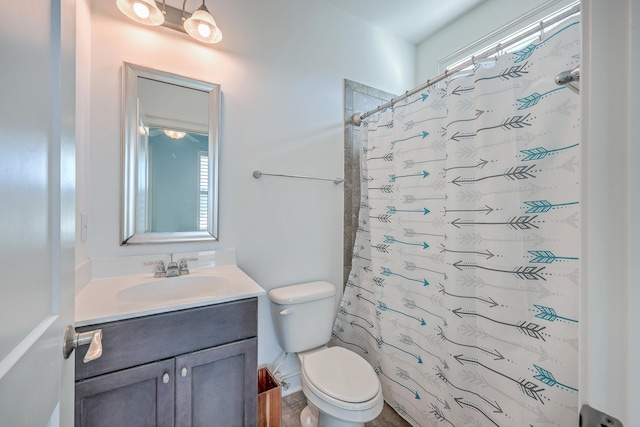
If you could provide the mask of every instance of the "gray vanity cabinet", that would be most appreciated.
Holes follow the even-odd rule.
[[[121,426],[158,427],[173,427],[175,400],[175,393],[172,379],[174,370],[174,360],[165,360],[95,377],[76,384],[76,426],[107,427]],[[163,384],[163,377],[168,379]]]
[[[246,375],[247,369],[257,372],[256,364],[251,361],[256,359],[246,356],[256,352],[255,339],[204,350],[176,358],[177,379],[176,384],[176,427],[207,426],[244,426],[256,424],[257,406],[247,407],[247,390],[251,390],[253,395],[257,395],[257,384],[253,376]],[[247,417],[247,411],[251,410],[252,417]]]
[[[257,297],[244,300],[76,328],[79,332],[99,328],[103,330],[103,357],[85,364],[82,360],[87,349],[76,349],[75,427],[125,426],[138,427],[193,427],[206,426],[237,427],[257,426]]]

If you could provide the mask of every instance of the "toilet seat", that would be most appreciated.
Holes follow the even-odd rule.
[[[315,389],[316,394],[324,395],[341,406],[352,407],[372,400],[380,391],[380,383],[375,372],[365,359],[353,352],[341,347],[331,347],[305,355],[302,365],[303,374],[310,388]]]

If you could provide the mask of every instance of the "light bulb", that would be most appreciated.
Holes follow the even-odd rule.
[[[144,19],[148,18],[150,14],[150,12],[149,7],[145,4],[140,2],[136,2],[133,7],[133,9],[135,13],[139,18]]]
[[[145,25],[156,26],[161,25],[164,21],[164,15],[154,0],[116,0],[116,4],[119,10],[127,17],[135,21]]]
[[[165,135],[173,139],[180,139],[184,138],[186,134],[185,132],[173,130],[165,129],[164,131]]]
[[[201,7],[194,12],[184,23],[184,28],[187,33],[196,40],[207,43],[216,43],[222,40],[222,33],[218,27],[213,17],[207,9],[204,2]]]
[[[207,38],[209,37],[211,33],[211,29],[209,25],[202,23],[200,23],[197,28],[198,33],[202,36],[202,37]]]

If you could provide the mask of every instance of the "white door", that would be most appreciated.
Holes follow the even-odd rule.
[[[73,323],[74,272],[75,140],[75,0],[0,0],[0,193],[0,427],[73,426],[73,358],[63,361],[61,348],[65,326]]]

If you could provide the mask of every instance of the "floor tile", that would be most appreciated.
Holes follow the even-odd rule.
[[[301,390],[297,392],[290,394],[284,397],[282,401],[282,427],[300,427],[300,414],[306,405],[306,399]],[[403,419],[385,402],[382,413],[374,420],[366,424],[366,427],[400,427],[411,426]]]

